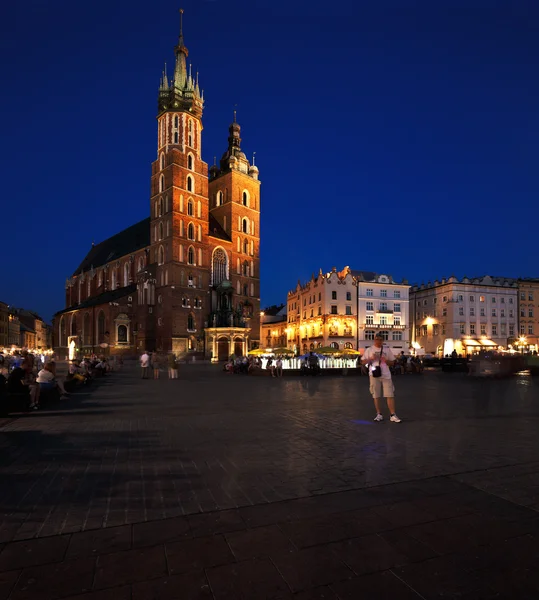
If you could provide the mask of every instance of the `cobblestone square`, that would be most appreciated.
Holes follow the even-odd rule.
[[[66,401],[37,412],[0,421],[1,506],[0,549],[0,600],[27,598],[94,600],[100,598],[243,599],[288,598],[538,598],[539,582],[535,571],[539,555],[539,380],[525,375],[497,382],[434,372],[395,378],[397,409],[403,423],[375,423],[366,377],[337,376],[272,378],[224,374],[217,365],[184,365],[179,380],[142,380],[133,364]]]

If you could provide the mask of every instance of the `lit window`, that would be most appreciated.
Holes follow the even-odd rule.
[[[485,302],[485,296],[480,296],[479,299],[480,302]]]

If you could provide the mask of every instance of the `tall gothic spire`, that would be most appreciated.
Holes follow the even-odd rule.
[[[184,10],[180,8],[180,33],[177,46],[175,47],[176,61],[174,77],[174,87],[179,90],[184,90],[187,80],[187,71],[186,60],[188,56],[188,51],[184,43],[183,28],[183,14]]]

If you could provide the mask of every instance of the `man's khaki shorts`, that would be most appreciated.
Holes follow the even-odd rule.
[[[381,377],[377,378],[370,376],[370,391],[374,399],[375,398],[390,397],[394,397],[395,393],[395,390],[392,379],[383,378]]]

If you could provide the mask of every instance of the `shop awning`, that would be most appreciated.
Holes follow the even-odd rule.
[[[467,347],[470,346],[481,346],[481,345],[477,340],[471,339],[464,339],[460,341],[462,342],[462,344]]]
[[[481,339],[480,341],[482,346],[495,347],[499,346],[491,340],[485,339]]]

